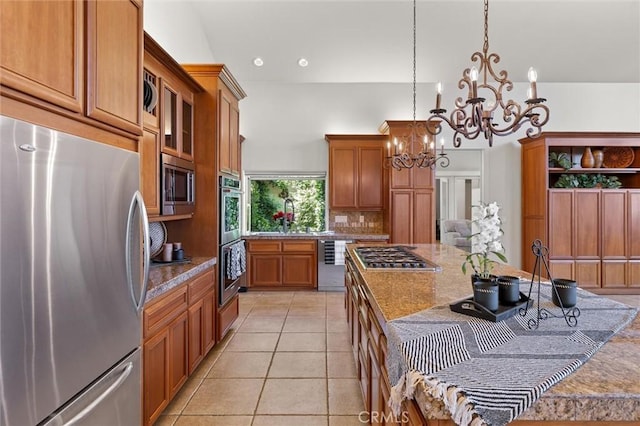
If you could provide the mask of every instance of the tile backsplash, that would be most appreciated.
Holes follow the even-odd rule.
[[[361,212],[355,211],[334,211],[329,211],[329,220],[328,229],[341,233],[364,234],[383,234],[383,217],[382,212],[373,212],[367,211]]]

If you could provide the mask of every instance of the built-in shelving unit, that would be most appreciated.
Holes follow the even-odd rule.
[[[535,262],[531,247],[532,241],[539,239],[549,247],[549,263],[553,277],[575,279],[580,286],[601,294],[612,293],[640,294],[640,133],[611,133],[553,132],[544,133],[537,138],[525,138],[520,140],[522,153],[522,269],[531,271]],[[627,167],[581,168],[580,163],[586,146],[593,149],[622,148],[632,148],[634,152],[633,161],[628,161]],[[588,188],[556,188],[556,184],[562,174],[575,175],[602,175],[615,178],[623,185],[619,188],[592,187]],[[549,167],[549,155],[554,152],[567,154],[572,164],[572,168]],[[585,179],[593,186],[594,180]]]

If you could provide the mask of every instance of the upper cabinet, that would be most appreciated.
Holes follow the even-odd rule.
[[[189,161],[195,161],[195,98],[203,89],[155,40],[145,33],[144,38],[144,64],[142,78],[143,86],[143,96],[141,104],[143,119],[144,135],[140,143],[141,183],[141,190],[149,216],[157,216],[161,213],[160,163],[161,153],[168,154]],[[179,218],[179,216],[162,217],[166,220]],[[200,194],[196,194],[197,200]]]
[[[191,161],[193,160],[193,147],[194,143],[193,138],[193,93],[189,90],[182,90],[172,87],[171,79],[163,78],[160,97],[161,101],[161,113],[160,122],[162,138],[162,152]]]
[[[384,171],[383,167],[384,159],[384,147],[387,137],[383,135],[325,135],[325,139],[329,144],[329,208],[340,210],[380,210],[384,209],[385,192]]]
[[[0,80],[3,95],[110,130],[114,128],[135,135],[142,135],[142,71],[143,45],[142,2],[133,0],[95,1],[64,0],[52,2],[38,0],[0,1],[0,25],[3,35],[0,39]]]
[[[197,117],[201,117],[201,121],[198,121],[198,133],[213,146],[217,148],[217,172],[239,176],[241,171],[240,157],[239,110],[239,101],[247,96],[225,65],[219,64],[200,64],[198,65],[183,65],[184,69],[199,83],[204,87],[207,93],[203,97],[202,103],[206,106],[204,110],[197,113]]]
[[[87,115],[95,119],[136,134],[141,134],[142,116],[142,100],[143,22],[142,1],[129,0],[107,1],[108,2],[95,0],[86,2],[87,14]]]

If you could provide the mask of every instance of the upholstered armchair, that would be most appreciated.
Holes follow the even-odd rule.
[[[470,238],[471,232],[471,221],[466,219],[458,219],[454,220],[443,220],[441,230],[441,243],[444,244],[452,245],[460,249],[470,252],[471,248],[471,242]]]

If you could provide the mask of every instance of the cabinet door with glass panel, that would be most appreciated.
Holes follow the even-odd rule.
[[[191,93],[184,93],[176,89],[166,81],[162,81],[162,115],[161,120],[162,138],[162,144],[161,148],[162,152],[188,160],[193,160],[193,97]]]

